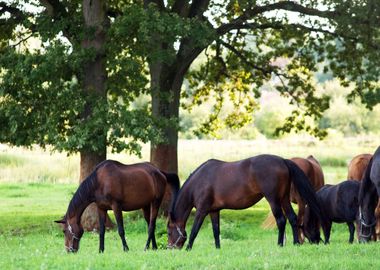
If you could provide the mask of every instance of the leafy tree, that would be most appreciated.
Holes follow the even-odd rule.
[[[154,124],[147,107],[131,109],[130,102],[146,90],[147,81],[143,63],[137,49],[131,54],[134,45],[131,35],[120,35],[117,24],[113,23],[117,1],[106,4],[105,0],[61,1],[55,0],[29,1],[5,1],[0,3],[0,124],[0,142],[21,146],[30,146],[37,144],[43,147],[50,145],[57,151],[80,152],[81,164],[80,179],[84,179],[94,168],[97,164],[105,159],[107,145],[114,151],[128,150],[133,153],[139,153],[139,142],[154,141],[159,135],[153,129]],[[98,218],[90,212],[87,217],[88,229],[92,229]],[[31,46],[31,42],[37,42],[40,46]]]
[[[325,71],[337,76],[345,86],[351,81],[357,81],[357,86],[350,96],[359,95],[368,106],[372,106],[380,100],[377,85],[379,66],[377,62],[379,58],[376,40],[379,34],[380,5],[374,0],[362,1],[347,1],[333,0],[317,1],[307,0],[297,1],[241,0],[221,1],[199,0],[192,1],[176,0],[171,1],[147,0],[144,4],[144,12],[141,13],[138,39],[140,43],[145,45],[150,74],[150,83],[153,116],[167,124],[162,130],[166,141],[151,146],[151,160],[160,167],[172,171],[177,171],[177,146],[180,97],[192,98],[191,104],[186,104],[187,109],[212,99],[215,103],[210,109],[209,117],[200,127],[200,132],[209,132],[220,126],[221,120],[231,127],[239,128],[251,120],[250,116],[260,95],[263,84],[269,81],[276,81],[276,89],[284,96],[289,98],[297,107],[288,117],[280,131],[285,132],[304,129],[317,136],[324,137],[325,131],[309,124],[304,118],[311,117],[318,120],[329,105],[329,97],[316,94],[313,74],[321,64]],[[223,119],[220,118],[220,112],[227,95],[234,105],[234,110]],[[202,54],[207,60],[190,70],[192,63]],[[190,87],[182,88],[185,77],[188,81]]]

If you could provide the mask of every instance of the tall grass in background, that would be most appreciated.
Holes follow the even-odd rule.
[[[230,161],[238,160],[261,154],[275,154],[287,158],[296,157],[306,157],[313,154],[322,165],[327,183],[333,183],[345,180],[347,173],[347,165],[354,155],[365,153],[373,153],[380,143],[379,139],[374,136],[361,136],[353,138],[330,137],[322,141],[306,136],[298,135],[276,140],[271,140],[263,138],[252,140],[180,140],[178,145],[179,157],[179,175],[183,182],[192,171],[205,161],[212,158]],[[0,182],[26,182],[49,183],[77,183],[79,179],[79,155],[68,156],[64,153],[52,153],[36,147],[32,149],[19,148],[0,145]],[[134,163],[149,160],[149,144],[143,146],[141,158],[123,153],[117,154],[109,153],[107,158],[117,160],[124,163]]]

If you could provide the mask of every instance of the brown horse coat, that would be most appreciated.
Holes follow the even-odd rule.
[[[188,218],[193,207],[195,207],[196,211],[187,249],[191,248],[205,217],[209,214],[211,218],[216,248],[220,248],[219,231],[219,217],[221,209],[243,209],[252,206],[265,197],[269,203],[278,227],[278,244],[283,246],[286,220],[287,217],[292,228],[294,243],[299,243],[297,229],[297,218],[290,203],[289,193],[291,183],[295,184],[302,197],[312,209],[315,214],[321,217],[321,213],[318,204],[315,193],[303,171],[292,161],[272,155],[261,155],[234,162],[226,162],[218,160],[208,160],[196,169],[189,177],[181,189],[173,205],[168,226],[168,246],[180,248],[184,245],[187,235],[185,229]]]
[[[350,162],[348,168],[348,174],[347,179],[350,180],[362,180],[363,177],[366,169],[369,162],[372,157],[372,154],[362,154],[355,156]]]
[[[143,209],[144,217],[148,225],[148,239],[146,243],[145,249],[149,248],[151,242],[153,249],[157,248],[155,236],[155,225],[158,212],[167,184],[171,186],[174,198],[179,188],[179,180],[177,174],[165,173],[149,163],[142,163],[127,165],[111,160],[107,160],[97,165],[95,169],[81,184],[71,199],[68,209],[63,219],[55,222],[63,224],[65,239],[66,251],[76,252],[79,248],[79,243],[83,234],[83,230],[80,220],[84,210],[89,204],[94,202],[97,206],[99,218],[99,251],[104,252],[105,221],[107,210],[113,210],[117,222],[119,234],[123,245],[123,249],[127,252],[128,248],[125,238],[124,228],[123,224],[122,211],[130,211],[139,209]]]

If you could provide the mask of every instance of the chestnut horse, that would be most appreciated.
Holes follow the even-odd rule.
[[[189,177],[180,190],[171,210],[168,225],[168,248],[181,248],[185,243],[187,236],[185,229],[188,218],[193,207],[196,208],[195,217],[188,244],[186,249],[191,249],[206,215],[210,214],[216,248],[220,248],[219,232],[220,209],[243,209],[252,206],[265,197],[269,203],[278,227],[278,243],[281,247],[284,242],[284,236],[286,221],[285,214],[292,227],[294,245],[299,243],[297,228],[297,217],[292,208],[289,196],[291,182],[295,185],[302,197],[312,209],[312,214],[322,218],[314,190],[303,171],[292,161],[273,155],[260,155],[235,162],[228,162],[212,159],[207,161],[197,168]]]
[[[80,220],[84,210],[91,203],[96,203],[98,209],[99,221],[99,252],[104,252],[104,244],[105,222],[107,211],[112,209],[115,215],[118,227],[118,232],[121,239],[124,251],[129,249],[126,242],[122,215],[122,211],[131,211],[143,208],[144,217],[148,225],[148,239],[145,246],[146,250],[152,242],[152,248],[157,249],[155,234],[155,224],[159,208],[165,192],[166,185],[169,184],[173,190],[172,194],[174,199],[179,189],[179,180],[177,175],[163,172],[158,169],[149,163],[142,163],[127,165],[111,160],[106,160],[98,165],[90,175],[82,182],[70,201],[67,211],[63,219],[55,222],[63,224],[65,239],[65,247],[68,252],[78,252],[80,240],[83,234],[83,230]]]
[[[361,180],[363,177],[366,169],[369,162],[372,157],[372,154],[362,154],[355,156],[350,162],[348,168],[348,174],[347,179],[350,180]]]
[[[372,157],[372,154],[361,154],[354,157],[349,164],[348,169],[348,179],[360,181],[364,178],[365,171],[369,162]],[[374,233],[374,240],[379,239],[380,237],[380,199],[375,210],[375,214],[377,221]]]
[[[361,185],[359,195],[359,242],[366,242],[370,240],[372,235],[373,235],[376,223],[375,209],[377,205],[380,194],[380,147],[378,147],[373,156],[369,162],[364,174]]]
[[[321,167],[318,161],[311,155],[306,158],[295,157],[290,159],[299,166],[301,170],[305,173],[309,180],[315,191],[318,191],[324,184],[324,175]],[[298,214],[297,218],[299,230],[298,231],[300,240],[302,243],[303,239],[302,229],[305,211],[305,205],[304,201],[299,194],[292,183],[290,193],[290,198],[291,202],[298,204]]]

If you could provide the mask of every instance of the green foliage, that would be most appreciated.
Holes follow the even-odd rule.
[[[27,39],[29,34],[42,42],[39,48],[33,50],[27,40],[20,45],[3,47],[0,57],[1,74],[0,87],[0,141],[19,146],[37,144],[43,147],[52,145],[54,150],[73,152],[84,150],[96,152],[108,145],[114,151],[126,150],[132,153],[139,153],[141,148],[139,142],[155,141],[161,140],[160,133],[155,131],[156,124],[150,116],[150,107],[135,109],[131,106],[132,101],[147,91],[147,75],[143,59],[133,38],[133,27],[126,32],[127,25],[123,25],[128,15],[118,19],[107,29],[107,46],[103,48],[107,69],[106,97],[95,94],[86,94],[83,90],[83,73],[86,63],[98,57],[93,49],[83,49],[81,43],[84,38],[91,38],[94,34],[94,29],[85,29],[83,19],[81,1],[61,2],[54,7],[55,15],[44,12],[42,3],[36,3],[38,12],[30,13],[19,11],[22,17],[15,16],[12,33],[18,33],[21,39]],[[1,36],[3,43],[10,44],[15,37],[8,33]],[[84,117],[89,107],[91,111],[91,117]],[[21,30],[15,27],[20,24],[25,27]],[[135,19],[139,14],[135,12],[131,15],[135,14]],[[103,134],[107,134],[106,142]]]
[[[109,1],[107,8],[108,21],[102,27],[105,32],[106,46],[98,51],[83,48],[83,41],[95,37],[96,29],[84,27],[81,1],[57,1],[52,10],[45,1],[11,1],[1,4],[0,57],[0,141],[18,145],[53,145],[55,149],[74,152],[86,149],[97,151],[107,145],[117,152],[124,150],[136,153],[140,152],[139,142],[164,142],[163,131],[169,126],[177,130],[180,126],[173,115],[153,119],[150,105],[136,109],[132,105],[133,101],[149,93],[170,102],[181,93],[174,93],[172,77],[180,85],[185,74],[190,87],[180,94],[186,101],[181,105],[190,112],[194,106],[210,102],[209,112],[193,131],[198,138],[208,134],[217,136],[220,129],[233,131],[256,121],[265,135],[273,134],[273,128],[265,130],[263,123],[265,117],[282,123],[282,127],[275,130],[275,137],[285,132],[305,130],[318,137],[326,136],[324,129],[336,124],[345,133],[380,128],[369,121],[354,122],[343,128],[344,119],[331,121],[338,112],[330,112],[319,125],[315,125],[331,104],[328,96],[317,91],[314,77],[317,67],[338,78],[345,87],[354,80],[354,88],[347,96],[352,103],[358,97],[371,109],[380,101],[379,86],[379,6],[373,1],[345,1],[329,0],[323,1],[323,9],[318,1],[211,1],[201,5],[196,0],[178,7],[179,1],[166,1],[160,6],[155,2]],[[253,113],[259,109],[258,102],[265,85],[269,83],[295,107],[283,122],[269,112],[262,120],[253,118]],[[85,95],[83,89],[84,65],[99,57],[104,57],[107,74],[106,79],[107,95],[101,97]],[[149,90],[154,67],[168,72],[160,77],[158,86]],[[203,52],[206,60],[188,70],[192,63]],[[39,42],[41,46],[29,46],[31,38]],[[35,11],[30,12],[25,7],[26,3],[35,6]],[[87,108],[91,108],[91,118],[84,118]],[[376,111],[364,118],[376,117]],[[189,121],[180,123],[188,128]]]

